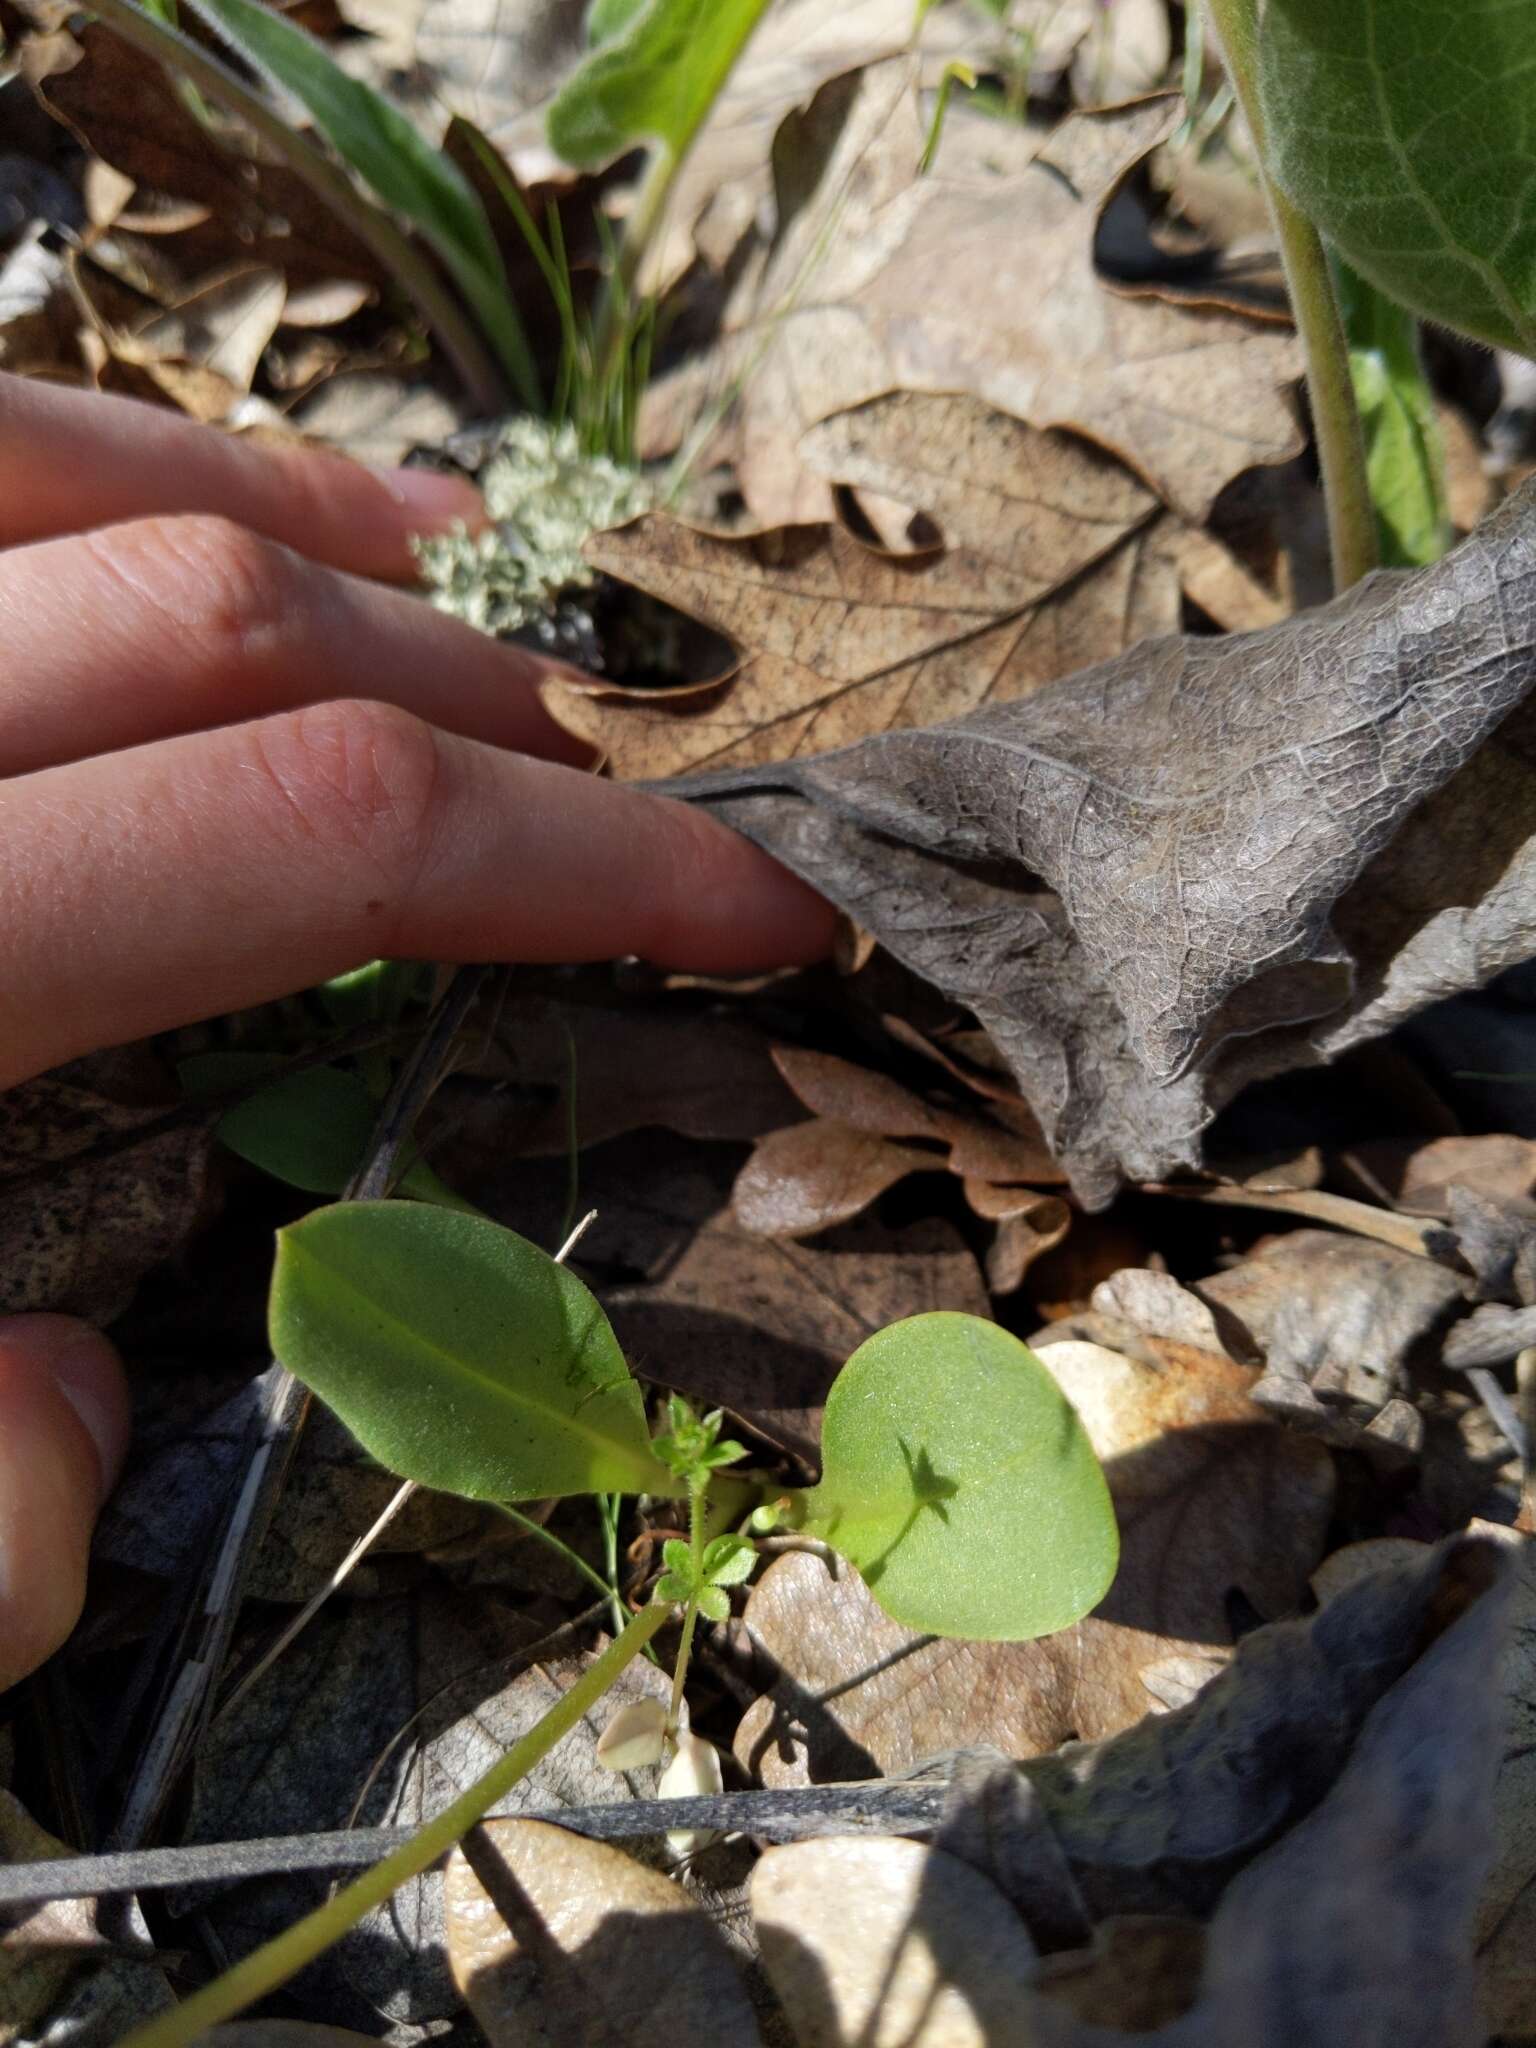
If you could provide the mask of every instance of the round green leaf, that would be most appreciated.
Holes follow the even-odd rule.
[[[914,1630],[975,1639],[1030,1639],[1066,1627],[1094,1607],[1107,1591],[1118,1563],[1118,1534],[1106,1482],[1081,1424],[1046,1367],[1025,1345],[995,1324],[969,1315],[943,1312],[909,1318],[877,1333],[855,1351],[831,1388],[823,1425],[823,1479],[804,1499],[804,1525],[854,1563],[884,1611]]]
[[[387,1201],[324,1207],[280,1233],[268,1322],[274,1354],[337,1413],[368,1451],[390,1470],[437,1490],[502,1501],[590,1492],[677,1492],[677,1483],[651,1455],[641,1397],[602,1308],[577,1277],[529,1242],[487,1219],[412,1203]]]
[[[1258,83],[1270,170],[1284,191],[1364,276],[1416,312],[1496,346],[1536,355],[1536,216],[1527,199],[1536,135],[1536,6],[1512,0],[1265,0],[1257,33]]]

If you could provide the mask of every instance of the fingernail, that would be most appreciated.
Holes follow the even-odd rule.
[[[426,468],[374,468],[374,472],[399,507],[406,511],[415,525],[422,530],[443,529],[460,522],[474,532],[488,524],[483,502],[477,489],[465,479]]]
[[[103,1500],[115,1482],[128,1447],[129,1414],[122,1372],[115,1346],[97,1331],[85,1325],[62,1346],[49,1365],[56,1385],[75,1412],[96,1450],[101,1478],[100,1492]]]

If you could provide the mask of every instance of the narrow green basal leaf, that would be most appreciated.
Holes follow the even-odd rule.
[[[504,268],[480,200],[453,162],[431,146],[391,102],[341,69],[317,40],[258,0],[191,0],[191,4],[258,69],[301,102],[323,135],[384,202],[414,224],[440,253],[526,404],[542,409],[531,351],[508,290]]]
[[[577,1277],[532,1244],[491,1221],[418,1204],[389,1201],[325,1207],[280,1232],[268,1321],[274,1354],[336,1412],[365,1448],[389,1470],[428,1487],[473,1498],[505,1501],[591,1492],[677,1492],[677,1484],[650,1454],[642,1398],[600,1305]]]
[[[1336,258],[1335,277],[1350,350],[1352,378],[1367,445],[1367,468],[1384,565],[1398,567],[1421,566],[1438,559],[1451,544],[1452,530],[1446,502],[1443,453],[1433,397],[1421,362],[1418,319]]]
[[[273,1076],[270,1083],[224,1113],[215,1129],[220,1140],[246,1162],[307,1193],[339,1195],[362,1163],[379,1115],[379,1105],[357,1074],[323,1065],[286,1073],[281,1055],[251,1051],[223,1050],[188,1057],[178,1064],[178,1078],[193,1099],[257,1082],[265,1073]],[[472,1213],[480,1213],[446,1186],[423,1161],[416,1161],[401,1176],[400,1191],[415,1198]]]
[[[570,165],[585,168],[603,165],[642,141],[657,141],[676,159],[681,159],[714,102],[742,48],[765,11],[769,0],[649,0],[641,7],[618,0],[600,0],[596,18],[606,37],[561,89],[549,108],[547,130],[551,147]]]
[[[834,1383],[824,1414],[822,1484],[801,1497],[804,1526],[855,1564],[882,1609],[914,1630],[973,1639],[1027,1639],[1065,1628],[1093,1608],[1108,1590],[1118,1562],[1118,1533],[1105,1479],[1082,1426],[1045,1365],[1021,1341],[991,1322],[944,1311],[906,1319],[875,1334],[852,1355]]]
[[[1536,355],[1536,208],[1529,203],[1536,163],[1536,7],[1527,0],[1265,0],[1257,43],[1260,98],[1271,170],[1281,187],[1362,275],[1419,314],[1495,346]]]

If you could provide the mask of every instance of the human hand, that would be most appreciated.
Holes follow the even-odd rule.
[[[482,637],[409,595],[362,579],[410,577],[409,535],[482,516],[469,486],[425,471],[376,473],[328,455],[250,446],[129,401],[0,376],[0,953],[0,1089],[87,1051],[287,994],[380,955],[441,960],[582,961],[635,952],[659,964],[728,972],[812,959],[830,944],[832,911],[776,863],[699,811],[582,773],[585,751],[543,712],[536,685],[551,665]],[[62,1642],[79,1611],[90,1527],[124,1452],[128,1403],[112,1345],[69,1317],[29,1316],[0,1320],[0,1689]]]

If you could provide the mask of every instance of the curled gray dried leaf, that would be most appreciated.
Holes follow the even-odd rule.
[[[1411,1395],[1410,1364],[1466,1301],[1464,1281],[1444,1266],[1373,1241],[1327,1231],[1299,1230],[1283,1236],[1227,1270],[1200,1282],[1195,1292],[1241,1332],[1267,1366],[1256,1400],[1341,1443],[1349,1443],[1391,1401]]]
[[[1102,1206],[1122,1178],[1158,1179],[1199,1162],[1205,1123],[1248,1080],[1331,1057],[1536,950],[1536,716],[1529,705],[1536,626],[1535,491],[1528,487],[1433,568],[1371,577],[1340,600],[1253,635],[1158,640],[1035,693],[923,731],[887,733],[821,757],[692,778],[681,790],[772,851],[991,1030],[1085,1202]]]

